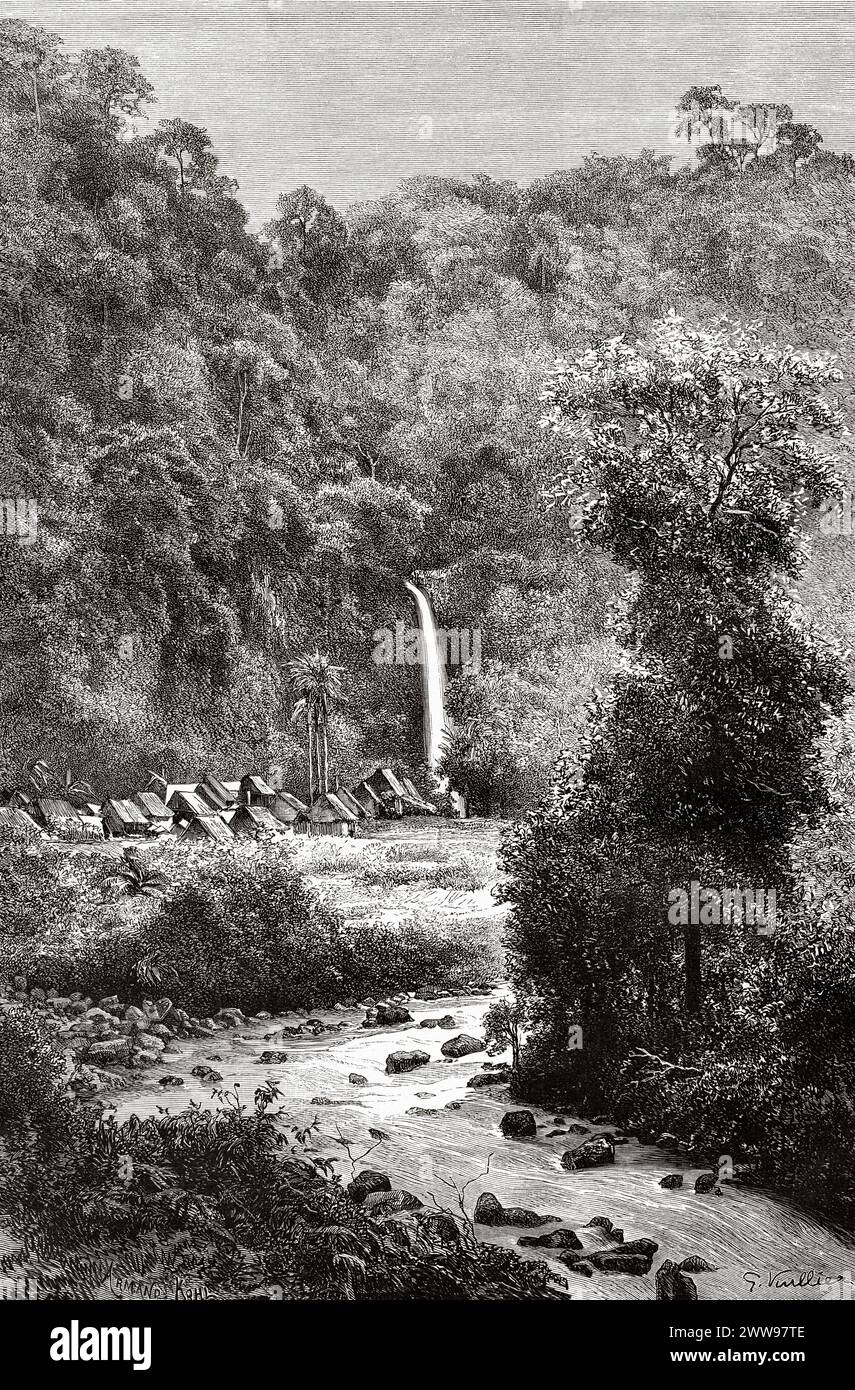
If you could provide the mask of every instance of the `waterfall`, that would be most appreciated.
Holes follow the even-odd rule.
[[[425,744],[426,759],[431,769],[437,771],[443,751],[443,737],[447,729],[445,709],[445,673],[444,658],[440,648],[433,613],[426,595],[412,583],[405,581],[405,586],[415,599],[420,627],[421,642]],[[464,815],[462,799],[457,793],[451,793],[451,798],[459,817]],[[447,778],[439,777],[440,785],[443,790],[448,790]]]

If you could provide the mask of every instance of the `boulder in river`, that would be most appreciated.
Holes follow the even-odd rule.
[[[573,1123],[566,1128],[568,1133],[579,1135],[586,1135],[590,1133],[590,1128],[580,1123]]]
[[[682,1271],[679,1265],[670,1260],[665,1260],[655,1273],[656,1291],[656,1301],[697,1301],[698,1296],[697,1288],[693,1280]]]
[[[518,1239],[517,1245],[525,1247],[541,1247],[549,1249],[560,1249],[583,1250],[583,1245],[576,1232],[570,1229],[559,1229],[552,1232],[536,1236],[524,1236]]]
[[[409,1072],[430,1062],[430,1057],[428,1053],[418,1050],[393,1052],[387,1056],[385,1069],[388,1074],[399,1074]]]
[[[509,1085],[512,1079],[512,1072],[509,1068],[501,1072],[493,1071],[477,1073],[470,1078],[466,1084],[469,1089],[479,1089],[499,1085]]]
[[[414,1017],[406,1008],[399,1004],[392,1003],[388,1004],[378,1004],[376,1011],[376,1026],[389,1026],[412,1022]]]
[[[355,1202],[361,1204],[369,1194],[391,1192],[391,1182],[387,1175],[377,1170],[366,1169],[360,1171],[347,1186],[346,1190],[351,1199]]]
[[[257,1059],[259,1064],[268,1065],[277,1065],[287,1062],[287,1052],[279,1050],[265,1050]]]
[[[456,1037],[445,1041],[441,1046],[441,1051],[444,1056],[455,1058],[461,1058],[484,1050],[484,1041],[464,1034],[460,1034]]]
[[[707,1194],[712,1192],[716,1192],[720,1195],[720,1189],[717,1188],[717,1174],[713,1173],[702,1173],[696,1180],[694,1186],[694,1192],[701,1194]]]
[[[491,1226],[498,1226],[502,1224],[503,1208],[497,1197],[492,1193],[486,1192],[479,1196],[475,1208],[474,1219],[475,1223]]]
[[[568,1250],[557,1258],[576,1272],[583,1272],[578,1266],[582,1261],[591,1269],[604,1273],[642,1276],[650,1272],[653,1256],[658,1248],[657,1242],[644,1238],[623,1243],[610,1249],[591,1250],[581,1253],[574,1249]]]
[[[602,1166],[614,1163],[615,1154],[613,1142],[604,1136],[595,1136],[563,1154],[561,1164],[563,1168],[572,1171]]]
[[[534,1115],[530,1110],[524,1110],[508,1111],[504,1114],[500,1123],[500,1128],[504,1136],[508,1138],[519,1139],[536,1137],[537,1127]]]
[[[368,1084],[367,1079],[364,1075],[355,1072],[351,1072],[348,1077],[349,1084],[357,1086],[364,1086]]]
[[[488,1226],[517,1227],[536,1227],[552,1223],[562,1219],[553,1215],[541,1215],[529,1209],[514,1207],[504,1208],[493,1193],[482,1193],[477,1200],[474,1216],[475,1223]]]
[[[183,1078],[179,1076],[170,1074],[159,1078],[159,1084],[164,1088],[172,1088],[183,1087],[184,1083]]]
[[[214,1017],[214,1021],[219,1024],[226,1027],[234,1027],[243,1026],[247,1021],[245,1016],[240,1009],[234,1008],[223,1008]]]
[[[682,1188],[683,1184],[683,1176],[680,1172],[676,1174],[669,1174],[659,1181],[659,1187],[671,1190]]]
[[[211,1067],[201,1064],[192,1069],[191,1074],[198,1079],[208,1084],[214,1084],[223,1081],[222,1074]]]

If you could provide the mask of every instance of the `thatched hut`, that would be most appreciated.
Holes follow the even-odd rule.
[[[105,828],[113,835],[123,837],[145,834],[148,828],[148,819],[144,811],[132,801],[110,797],[101,807],[101,814]]]
[[[0,829],[5,829],[24,838],[34,838],[39,836],[43,833],[40,827],[28,812],[11,806],[0,807]]]
[[[82,836],[83,826],[83,817],[80,812],[66,800],[58,798],[38,797],[35,802],[35,818],[54,836],[65,839],[77,839]]]
[[[358,800],[345,788],[338,786],[335,790],[335,795],[338,800],[359,819],[365,819],[368,815]]]
[[[265,806],[254,806],[242,804],[228,815],[228,825],[232,834],[241,838],[257,838],[260,834],[271,833],[281,834],[285,828],[282,822],[275,817],[272,811]]]
[[[408,797],[402,784],[390,768],[377,768],[370,778],[366,779],[366,783],[376,794],[382,803],[385,815],[399,818],[406,814]]]
[[[203,815],[195,815],[191,817],[179,836],[179,841],[207,841],[221,843],[231,843],[234,838],[230,827],[220,816],[210,813]]]
[[[277,793],[261,776],[251,774],[247,774],[241,779],[238,796],[238,801],[243,804],[252,805],[263,805],[272,809]]]
[[[147,817],[150,829],[156,832],[164,832],[172,829],[174,825],[174,813],[155,792],[142,792],[136,794],[134,798]]]
[[[363,781],[351,789],[350,795],[360,806],[368,819],[380,818],[384,813],[383,802],[367,782]]]
[[[277,791],[274,803],[271,808],[272,813],[283,826],[294,826],[300,817],[306,815],[308,811],[308,805],[291,794],[283,791]]]
[[[210,804],[211,809],[218,813],[227,810],[231,810],[236,806],[238,797],[229,790],[225,783],[216,778],[207,772],[196,788],[197,795]]]
[[[328,792],[320,794],[308,809],[297,821],[295,829],[313,836],[322,835],[344,837],[353,834],[358,823],[358,817],[344,805],[333,792]]]
[[[196,817],[205,818],[214,814],[209,803],[201,797],[196,789],[197,784],[186,784],[167,788],[168,795],[164,799],[167,805],[179,820],[187,822]]]

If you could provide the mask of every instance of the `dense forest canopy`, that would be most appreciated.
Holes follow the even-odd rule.
[[[522,804],[544,788],[554,756],[576,738],[588,692],[613,661],[604,615],[620,572],[609,558],[571,550],[567,515],[548,504],[547,487],[561,469],[562,443],[540,427],[543,387],[554,362],[623,335],[633,342],[673,307],[691,325],[727,315],[758,321],[768,341],[834,350],[842,368],[837,404],[850,414],[853,364],[853,165],[780,106],[777,148],[725,148],[713,138],[685,168],[649,150],[619,158],[596,156],[523,187],[488,177],[410,179],[385,198],[340,212],[307,186],[281,194],[274,220],[257,236],[203,129],[162,113],[136,59],[111,47],[68,57],[58,37],[11,19],[0,21],[0,498],[37,507],[36,541],[17,532],[8,505],[0,548],[0,744],[11,767],[36,754],[74,768],[100,789],[131,790],[150,766],[176,777],[278,765],[299,791],[306,769],[286,676],[289,662],[318,647],[343,668],[345,697],[330,726],[331,758],[344,779],[384,759],[421,759],[419,672],[373,661],[376,631],[415,616],[403,581],[422,580],[445,627],[481,631],[480,671],[452,674],[450,705],[469,745],[455,753],[502,782],[502,804]],[[818,541],[804,592],[841,636],[854,624],[845,609],[855,573],[846,536]],[[691,88],[682,101],[684,113],[735,102],[712,88]]]

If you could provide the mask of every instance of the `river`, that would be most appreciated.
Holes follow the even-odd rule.
[[[341,1148],[331,1140],[339,1128],[358,1153],[373,1143],[368,1127],[381,1129],[390,1136],[357,1165],[387,1172],[393,1184],[451,1206],[455,1201],[441,1179],[469,1182],[466,1205],[471,1215],[479,1192],[493,1192],[504,1206],[526,1206],[556,1216],[579,1232],[587,1248],[605,1244],[587,1224],[594,1216],[606,1216],[630,1238],[651,1237],[660,1244],[649,1277],[595,1274],[586,1279],[555,1263],[575,1299],[650,1300],[655,1296],[654,1272],[664,1258],[678,1261],[696,1254],[717,1269],[694,1276],[700,1299],[749,1300],[851,1297],[850,1271],[855,1270],[855,1243],[806,1212],[763,1190],[724,1184],[721,1196],[695,1194],[693,1184],[701,1169],[689,1167],[678,1155],[632,1141],[617,1148],[614,1166],[570,1173],[560,1167],[560,1155],[576,1136],[547,1138],[556,1114],[533,1109],[540,1128],[532,1140],[506,1140],[498,1125],[509,1103],[499,1086],[489,1092],[467,1089],[466,1080],[483,1067],[485,1052],[449,1063],[442,1058],[440,1044],[460,1031],[478,1037],[490,996],[407,1001],[415,1022],[391,1028],[361,1028],[363,1011],[315,1011],[313,1016],[340,1030],[315,1037],[263,1037],[304,1020],[294,1014],[222,1034],[216,1039],[177,1043],[178,1050],[132,1090],[115,1096],[118,1118],[155,1113],[158,1105],[178,1110],[191,1099],[212,1105],[211,1088],[190,1075],[191,1068],[212,1057],[226,1088],[238,1084],[248,1103],[261,1080],[275,1080],[283,1096],[283,1125],[304,1125],[317,1115],[322,1130],[316,1145],[323,1154],[338,1158],[345,1181],[352,1175]],[[387,1076],[384,1062],[390,1052],[414,1047],[430,1053],[430,1063],[408,1074]],[[479,1238],[514,1246],[523,1230],[478,1227]],[[453,1032],[419,1027],[419,1020],[451,1013],[457,1026]],[[262,1050],[285,1048],[288,1061],[274,1066],[258,1064]],[[163,1091],[157,1080],[167,1071],[184,1077],[183,1091]],[[683,1189],[663,1190],[658,1181],[669,1172],[685,1172]],[[366,1077],[367,1085],[355,1086],[347,1080],[352,1071]],[[438,1111],[436,1115],[408,1115],[415,1106]],[[311,1105],[318,1096],[340,1104]],[[562,1128],[578,1118],[566,1114]],[[453,1100],[460,1109],[444,1109]]]

